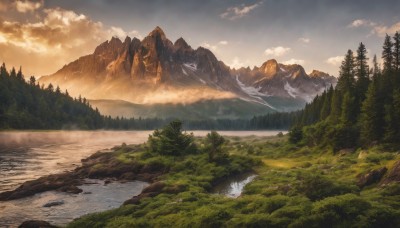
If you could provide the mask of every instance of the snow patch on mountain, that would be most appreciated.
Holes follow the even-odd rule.
[[[236,80],[241,89],[250,96],[258,100],[253,100],[251,101],[256,102],[269,107],[275,110],[277,110],[277,109],[266,102],[262,97],[265,97],[269,95],[260,92],[261,87],[257,88],[251,86],[247,86],[240,81],[238,75],[236,75]],[[250,100],[242,98],[241,99],[243,100],[250,101]]]
[[[182,66],[182,71],[184,75],[188,76],[188,74]]]
[[[291,97],[295,98],[299,95],[297,95],[298,93],[297,89],[293,88],[289,83],[290,82],[285,81],[287,82],[285,83],[284,88],[288,93]]]
[[[195,63],[184,63],[183,65],[188,69],[192,71],[197,71],[197,64]]]

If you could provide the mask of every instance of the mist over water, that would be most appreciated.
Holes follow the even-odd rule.
[[[80,165],[81,159],[89,156],[98,151],[106,151],[113,147],[123,143],[130,144],[139,144],[145,142],[153,131],[12,131],[8,132],[0,132],[0,192],[14,189],[24,182],[30,180],[36,179],[42,176],[71,170]],[[279,131],[219,131],[220,134],[226,136],[248,136],[252,135],[259,136],[267,136],[276,135]],[[187,131],[193,132],[195,136],[204,136],[210,131]]]
[[[86,157],[100,150],[106,150],[122,143],[133,144],[142,143],[146,141],[151,131],[59,131],[48,131],[44,132],[38,131],[20,131],[15,132],[0,132],[0,192],[14,189],[25,181],[36,179],[42,176],[61,172],[73,169],[80,164],[81,159]]]

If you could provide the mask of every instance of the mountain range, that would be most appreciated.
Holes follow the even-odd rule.
[[[142,40],[128,37],[123,41],[115,37],[99,45],[92,54],[84,56],[66,65],[55,73],[47,76],[43,76],[39,79],[39,83],[58,85],[74,96],[81,95],[85,97],[104,114],[113,116],[172,117],[200,118],[205,115],[209,118],[225,117],[234,118],[248,117],[276,111],[289,111],[299,109],[332,84],[336,84],[336,78],[320,71],[315,70],[308,75],[302,66],[296,64],[290,65],[281,64],[273,59],[267,61],[259,67],[232,69],[221,61],[208,49],[201,47],[194,49],[181,37],[173,43],[169,40],[161,28],[157,27]]]

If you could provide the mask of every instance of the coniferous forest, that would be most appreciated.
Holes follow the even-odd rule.
[[[311,103],[306,105],[304,109],[297,117],[296,123],[291,130],[290,137],[292,142],[302,142],[309,145],[330,146],[336,151],[345,148],[355,148],[361,146],[365,147],[376,144],[398,144],[400,137],[400,35],[397,31],[393,37],[386,35],[383,45],[382,56],[382,68],[375,54],[372,60],[372,67],[368,63],[367,50],[364,44],[360,43],[356,51],[348,50],[340,67],[338,82],[336,88],[331,87],[321,95],[316,97]]]

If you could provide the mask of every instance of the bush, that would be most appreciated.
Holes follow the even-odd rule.
[[[357,192],[358,188],[354,185],[346,183],[337,183],[330,179],[324,176],[318,174],[316,175],[308,175],[303,178],[297,186],[297,191],[304,194],[306,196],[311,200],[315,201],[323,199],[330,196],[341,195],[347,193],[352,193]]]
[[[289,142],[294,143],[292,144],[296,144],[300,142],[303,138],[303,134],[302,127],[300,126],[295,126],[291,128],[289,132]]]
[[[182,122],[178,121],[173,121],[166,126],[160,131],[156,129],[151,136],[150,134],[148,141],[150,152],[159,154],[164,155],[169,155],[176,156],[183,155],[196,152],[197,148],[194,142],[194,138],[193,134],[182,133]]]

